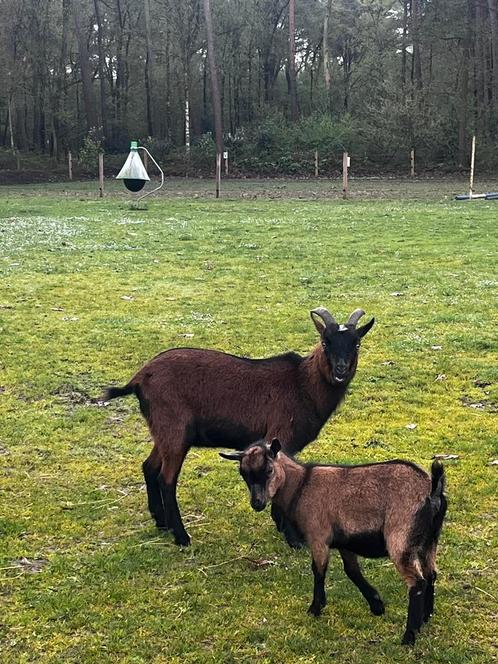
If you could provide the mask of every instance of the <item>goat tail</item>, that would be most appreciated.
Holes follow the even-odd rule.
[[[431,490],[430,501],[432,512],[432,519],[433,537],[434,543],[438,541],[447,509],[448,502],[444,492],[446,483],[446,478],[443,465],[437,460],[432,463],[431,472],[431,479],[432,485]]]
[[[132,394],[136,392],[135,385],[129,384],[123,387],[109,387],[105,392],[103,397],[103,401],[109,401],[113,399]]]
[[[444,491],[445,485],[445,475],[444,468],[441,462],[437,460],[432,462],[431,473],[432,484],[431,491],[431,497],[435,498],[441,496]]]

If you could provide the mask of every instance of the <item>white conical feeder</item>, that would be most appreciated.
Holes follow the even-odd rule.
[[[137,201],[153,193],[162,187],[164,183],[164,173],[150,153],[145,147],[139,146],[137,141],[132,141],[130,145],[130,151],[128,156],[116,179],[123,179],[126,188],[130,191],[135,192],[140,191],[150,179],[138,152],[139,149],[146,152],[158,169],[161,175],[161,182],[159,186],[152,190],[138,197]]]

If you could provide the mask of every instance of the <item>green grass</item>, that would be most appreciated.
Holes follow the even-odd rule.
[[[95,200],[86,187],[11,188],[0,191],[0,662],[15,662],[223,662],[401,662],[488,663],[497,655],[497,467],[488,464],[498,457],[497,293],[498,235],[497,202],[454,203],[447,194],[466,190],[462,182],[403,201],[403,184],[383,200],[299,200],[295,198],[219,200],[170,196],[150,203],[147,211],[130,211],[124,197]],[[302,455],[305,460],[362,462],[404,457],[428,467],[433,453],[458,454],[459,460],[447,463],[450,508],[440,547],[437,612],[412,651],[399,646],[406,614],[406,591],[389,561],[364,561],[367,575],[386,599],[387,613],[374,618],[333,555],[328,578],[328,607],[318,621],[305,615],[312,589],[309,553],[290,551],[276,533],[268,513],[253,514],[236,469],[212,451],[191,450],[178,488],[181,508],[193,540],[191,548],[179,549],[155,531],[148,516],[140,465],[150,449],[148,432],[131,397],[100,408],[94,401],[105,385],[124,382],[148,359],[167,346],[192,345],[259,357],[292,349],[306,354],[317,339],[308,311],[323,303],[341,320],[360,305],[378,321],[363,343],[358,374],[340,411]],[[312,198],[314,183],[301,185]]]

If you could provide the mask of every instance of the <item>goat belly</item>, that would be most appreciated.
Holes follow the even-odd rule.
[[[339,527],[334,527],[330,547],[333,548],[344,549],[366,558],[378,558],[387,556],[386,542],[382,531],[370,531],[361,533],[349,534]]]
[[[255,440],[260,436],[259,432],[252,432],[242,424],[232,420],[220,418],[199,418],[193,423],[189,444],[202,447],[219,447],[223,446],[235,449],[242,450]]]

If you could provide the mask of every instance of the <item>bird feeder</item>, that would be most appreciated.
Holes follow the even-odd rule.
[[[126,188],[130,191],[135,193],[141,191],[150,178],[139,154],[137,150],[142,150],[148,155],[159,171],[161,176],[161,183],[155,188],[139,196],[136,200],[140,200],[149,195],[159,190],[164,185],[164,174],[159,165],[147,149],[143,146],[139,146],[137,141],[132,141],[130,145],[130,152],[124,164],[116,178],[123,180]]]

